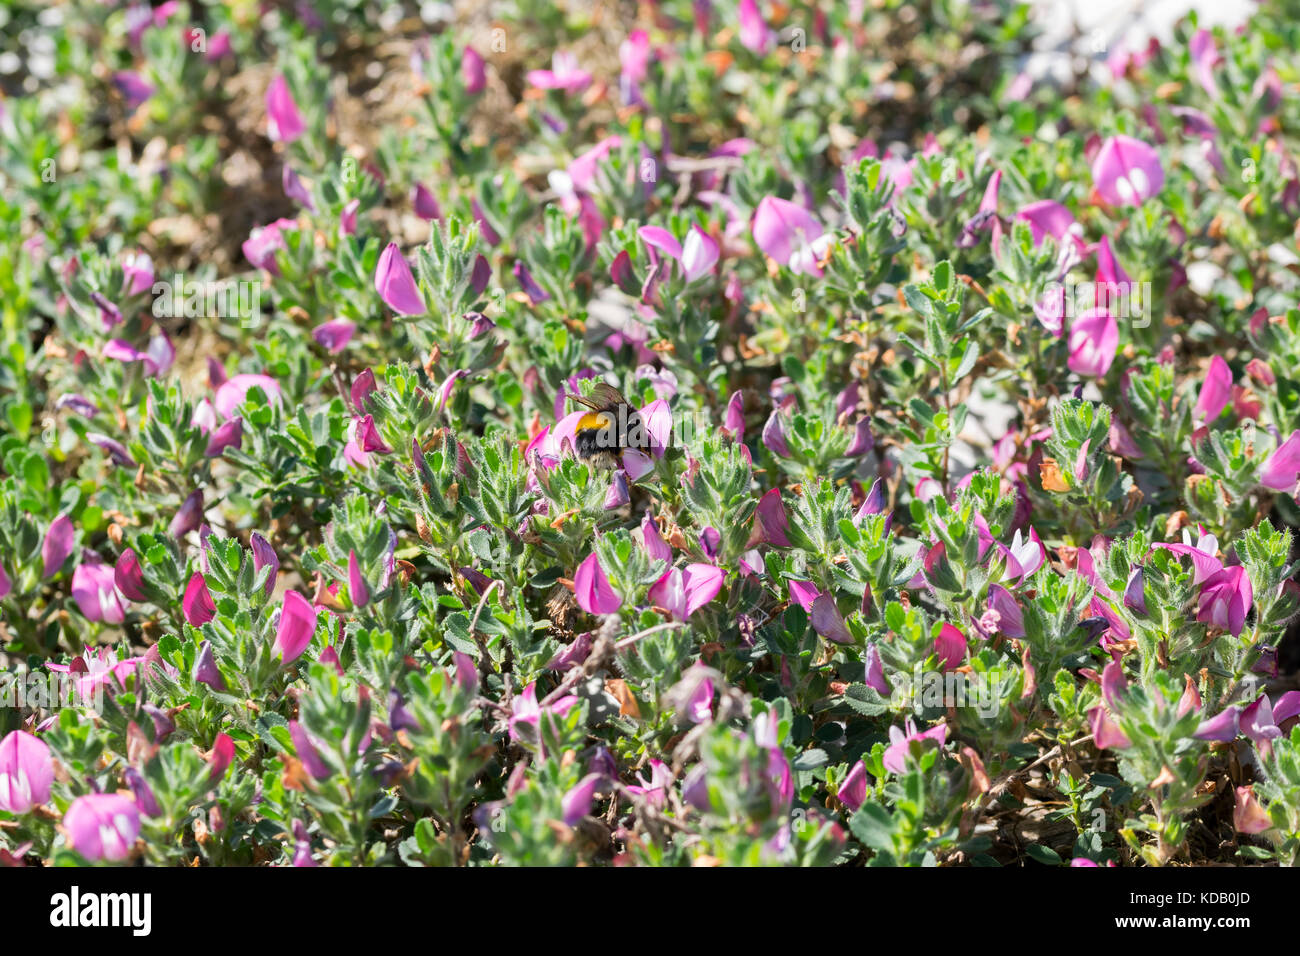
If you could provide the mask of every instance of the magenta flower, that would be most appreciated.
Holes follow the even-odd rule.
[[[739,36],[742,44],[751,51],[761,55],[767,53],[773,44],[772,33],[762,15],[756,0],[740,0],[738,11],[739,17]]]
[[[639,535],[639,541],[647,556],[653,560],[671,563],[672,559],[672,549],[663,539],[656,523],[647,512],[643,519]]]
[[[575,597],[580,607],[589,614],[602,615],[615,613],[622,605],[622,599],[613,589],[600,564],[597,555],[593,552],[579,566],[574,576]]]
[[[508,720],[509,739],[517,741],[525,739],[520,733],[520,727],[524,728],[530,737],[535,735],[535,731],[543,711],[561,717],[580,702],[575,695],[565,695],[543,708],[537,700],[535,682],[528,684],[522,693],[511,699],[512,716]]]
[[[1213,98],[1219,98],[1219,92],[1213,70],[1221,59],[1212,33],[1209,29],[1199,28],[1189,41],[1188,48],[1196,77],[1203,89]]]
[[[307,772],[316,780],[323,780],[329,778],[332,774],[332,770],[320,755],[316,744],[306,730],[297,720],[293,720],[289,722],[290,735],[297,758]]]
[[[1233,740],[1239,735],[1239,729],[1240,711],[1234,707],[1228,707],[1213,718],[1201,722],[1193,736],[1196,740],[1213,741],[1225,742]]]
[[[637,29],[632,31],[620,45],[619,51],[620,63],[620,91],[624,103],[630,105],[643,104],[643,99],[640,92],[640,85],[646,78],[652,53],[649,37],[646,31]]]
[[[1014,638],[1023,638],[1025,634],[1023,614],[1019,605],[1015,600],[1010,591],[998,585],[990,585],[988,592],[987,610],[997,615],[997,621],[987,621],[994,626],[986,629],[991,631],[995,629],[1006,636]],[[988,616],[988,612],[981,619],[982,624]]]
[[[784,425],[784,417],[780,408],[773,410],[766,422],[761,434],[761,439],[764,446],[776,456],[780,458],[792,458],[792,453],[786,440]]]
[[[852,644],[855,640],[846,625],[843,617],[839,611],[834,598],[831,594],[820,594],[812,600],[809,609],[810,622],[817,634],[827,640],[837,644]]]
[[[71,586],[71,593],[83,615],[90,621],[117,624],[124,621],[124,610],[115,587],[115,577],[113,568],[96,560],[82,562],[74,573]]]
[[[1032,526],[1028,538],[1024,538],[1019,528],[1015,533],[1009,551],[1007,572],[1010,577],[1023,579],[1030,576],[1042,566],[1046,556],[1046,550]]]
[[[255,266],[262,269],[274,276],[280,275],[276,257],[276,251],[287,248],[283,234],[285,230],[295,231],[299,228],[297,221],[281,218],[261,227],[256,227],[252,230],[248,239],[243,242],[241,248],[246,259]]]
[[[268,87],[266,95],[266,106],[268,121],[268,136],[272,141],[290,143],[302,136],[306,129],[303,119],[283,74],[277,74]]]
[[[1124,749],[1132,746],[1131,742],[1121,729],[1111,720],[1104,707],[1099,706],[1093,708],[1087,712],[1090,728],[1093,734],[1095,745],[1100,749]]]
[[[128,295],[139,295],[150,290],[154,282],[155,271],[151,257],[145,252],[138,250],[134,250],[123,256],[122,265],[124,280],[123,292]]]
[[[427,221],[437,220],[441,218],[441,213],[439,205],[432,193],[423,183],[417,182],[412,189],[411,199],[416,215]]]
[[[216,736],[212,750],[209,756],[209,784],[214,784],[224,776],[235,755],[235,742],[227,733],[221,732]]]
[[[911,718],[907,718],[903,729],[892,725],[889,730],[890,744],[885,750],[882,761],[885,768],[895,773],[902,773],[906,768],[906,759],[911,751],[911,744],[915,741],[923,742],[927,740],[936,740],[941,749],[946,743],[947,724],[941,723],[923,732],[917,732]]]
[[[49,800],[54,774],[53,762],[49,748],[43,741],[23,731],[15,730],[6,735],[0,742],[0,810],[15,814],[23,814]]]
[[[1074,320],[1070,329],[1068,368],[1078,374],[1097,378],[1104,377],[1110,368],[1118,348],[1119,336],[1118,324],[1113,316],[1105,310],[1090,309]]]
[[[332,354],[337,354],[347,347],[356,332],[356,324],[350,320],[342,319],[334,319],[317,326],[312,330],[312,336],[314,340]]]
[[[263,374],[246,373],[233,376],[219,386],[213,400],[213,407],[222,420],[230,419],[235,411],[245,400],[249,392],[255,387],[260,389],[267,399],[268,404],[279,404],[282,399],[282,390],[274,379]]]
[[[726,435],[738,442],[743,441],[745,423],[744,404],[744,399],[741,391],[735,391],[729,398],[721,431]]]
[[[67,832],[70,846],[86,860],[94,862],[104,860],[119,861],[127,857],[140,831],[140,815],[135,802],[124,795],[113,793],[100,793],[82,796],[73,801],[64,816],[63,825]]]
[[[550,70],[531,70],[526,75],[526,79],[529,84],[543,90],[556,90],[571,94],[581,91],[592,83],[592,74],[579,68],[576,56],[570,52],[556,50],[552,58],[552,66]]]
[[[1253,602],[1253,590],[1249,576],[1243,567],[1236,566],[1221,569],[1208,577],[1202,585],[1198,600],[1197,621],[1231,632],[1234,636],[1240,635],[1246,616]]]
[[[648,778],[644,773],[636,775],[640,785],[630,785],[625,788],[630,792],[642,796],[652,806],[659,807],[665,804],[667,796],[667,789],[672,781],[672,772],[666,764],[659,760],[653,759],[649,761],[650,772]]]
[[[1206,423],[1215,421],[1231,399],[1233,378],[1230,368],[1221,356],[1215,355],[1211,360],[1195,406],[1199,418]]]
[[[200,642],[193,667],[192,676],[195,681],[203,684],[218,692],[223,693],[227,691],[227,686],[216,662],[215,655],[210,642],[205,640]]]
[[[1103,143],[1092,163],[1092,176],[1097,190],[1105,202],[1114,206],[1138,206],[1159,192],[1164,184],[1164,174],[1157,151],[1147,144],[1128,135],[1114,135]]]
[[[1269,742],[1282,736],[1270,699],[1267,694],[1262,694],[1256,700],[1241,710],[1239,714],[1239,728],[1241,733],[1265,750],[1270,746]]]
[[[694,612],[717,596],[722,586],[725,575],[723,571],[709,564],[693,563],[682,569],[673,568],[649,589],[647,596],[652,603],[667,610],[675,620],[684,621],[690,618]]]
[[[188,583],[182,599],[182,609],[186,620],[191,626],[200,627],[215,617],[216,608],[206,585],[206,581],[201,573],[195,571]]]
[[[113,82],[123,97],[129,111],[134,111],[154,95],[156,89],[137,72],[127,70],[114,73]]]
[[[461,64],[461,77],[467,93],[471,95],[476,95],[482,92],[486,86],[486,65],[482,56],[471,46],[467,45],[462,53]]]
[[[1259,479],[1261,485],[1272,490],[1294,493],[1300,480],[1300,429],[1297,429],[1271,453],[1262,466]]]
[[[243,425],[242,418],[237,417],[231,419],[211,431],[205,451],[205,457],[218,457],[227,449],[232,447],[237,449],[242,445]]]
[[[75,530],[70,518],[66,515],[59,515],[49,526],[42,544],[43,577],[48,578],[60,569],[73,550],[75,537]]]
[[[865,670],[864,683],[888,699],[892,694],[892,688],[884,674],[883,663],[876,645],[872,643],[867,645],[865,656]]]
[[[1239,833],[1255,834],[1265,832],[1273,827],[1272,820],[1255,797],[1253,785],[1235,787],[1235,794],[1233,820],[1234,829]]]
[[[820,222],[801,205],[773,196],[767,196],[759,202],[752,219],[751,228],[755,242],[761,250],[779,264],[786,266],[797,274],[822,275],[818,261],[832,240]]]
[[[317,628],[318,609],[296,591],[285,591],[272,652],[287,665],[297,659],[310,644]]]
[[[563,822],[568,826],[576,826],[590,811],[594,796],[605,778],[602,773],[589,773],[576,785],[565,793],[561,801]]]
[[[340,212],[338,229],[340,237],[356,234],[359,206],[360,208],[360,199],[353,199],[344,205]]]
[[[273,593],[280,564],[277,554],[267,539],[257,532],[253,532],[250,536],[250,542],[253,559],[254,573],[259,573],[265,566],[270,568],[264,589],[267,598]]]
[[[134,602],[141,602],[147,599],[143,590],[144,584],[143,572],[136,552],[129,548],[122,552],[115,564],[113,577],[115,586],[122,596]]]
[[[400,251],[396,243],[390,242],[381,255],[377,267],[375,277],[375,287],[383,301],[398,314],[412,316],[422,315],[427,312],[427,307],[420,293],[410,268]]]
[[[203,520],[204,497],[201,489],[196,489],[184,499],[170,523],[168,529],[170,535],[178,540],[190,532],[198,529]]]
[[[363,607],[369,603],[370,595],[363,576],[354,550],[349,550],[348,563],[348,593],[353,605],[357,607]]]
[[[940,631],[934,642],[934,652],[938,657],[945,671],[951,671],[961,666],[965,660],[967,649],[967,640],[965,634],[959,629],[950,623],[944,622],[941,626]]]
[[[287,163],[282,169],[282,188],[286,197],[293,200],[309,211],[315,212],[315,204],[310,192],[301,179]]]
[[[867,783],[867,775],[864,762],[860,759],[850,770],[848,774],[839,785],[837,795],[838,799],[851,811],[857,811],[866,799]]]
[[[772,488],[760,498],[756,511],[756,517],[763,541],[776,547],[791,547],[787,534],[789,526],[779,489]]]
[[[814,602],[821,594],[820,590],[810,581],[792,580],[788,582],[788,592],[790,601],[794,602],[806,611],[810,611]]]

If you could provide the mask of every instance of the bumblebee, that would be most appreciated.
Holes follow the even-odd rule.
[[[590,396],[571,396],[575,401],[591,410],[578,421],[575,427],[574,450],[577,457],[601,468],[614,469],[621,465],[621,453],[627,449],[649,450],[650,444],[649,434],[639,414],[615,388],[603,382],[596,385]]]

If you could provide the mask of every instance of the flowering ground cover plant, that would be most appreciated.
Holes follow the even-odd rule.
[[[23,53],[0,80],[0,609],[0,863],[7,865],[1127,865],[1296,863],[1300,856],[1300,693],[1295,676],[1300,465],[1299,32],[1290,3],[1266,3],[1236,32],[1183,20],[1165,44],[1106,37],[1096,68],[1061,87],[1019,70],[1034,35],[1027,7],[1009,3],[678,0],[632,5],[176,2],[73,2],[0,11]]]

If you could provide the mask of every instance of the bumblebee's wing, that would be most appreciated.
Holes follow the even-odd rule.
[[[604,410],[628,403],[619,390],[603,382],[598,382],[589,396],[573,395],[569,396],[576,402],[594,410]]]

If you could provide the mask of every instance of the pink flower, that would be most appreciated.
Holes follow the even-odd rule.
[[[215,617],[216,609],[202,573],[195,572],[189,581],[183,596],[182,609],[186,620],[192,627],[200,627]]]
[[[837,795],[838,799],[851,811],[857,811],[866,799],[867,781],[867,775],[864,762],[860,759],[850,770],[848,774],[839,785]]]
[[[340,212],[338,232],[340,237],[356,234],[357,220],[360,203],[360,199],[353,199],[344,205]]]
[[[49,800],[54,773],[53,762],[48,746],[41,740],[23,731],[15,730],[6,735],[0,742],[0,810],[15,814],[23,814]]]
[[[625,104],[639,104],[643,102],[640,92],[640,83],[646,78],[652,51],[648,34],[645,30],[633,30],[620,46],[619,51],[621,69],[620,74],[620,91]]]
[[[1023,538],[1020,529],[1015,532],[1009,551],[1009,558],[1007,572],[1010,577],[1023,578],[1030,576],[1042,565],[1046,555],[1046,550],[1032,526],[1028,538]]]
[[[1300,429],[1297,429],[1269,455],[1262,465],[1259,481],[1264,487],[1277,491],[1294,492],[1300,479]]]
[[[295,220],[281,218],[261,227],[255,227],[250,234],[250,238],[244,241],[241,248],[246,259],[255,266],[264,270],[274,276],[279,276],[279,269],[276,260],[276,251],[286,248],[283,233],[286,229],[296,231],[299,227]]]
[[[945,671],[951,671],[962,665],[965,659],[967,650],[967,642],[966,637],[961,630],[949,623],[945,622],[941,625],[940,632],[934,643],[934,652],[938,657]]]
[[[574,576],[575,597],[580,607],[589,614],[602,615],[615,613],[622,605],[622,598],[614,591],[599,562],[597,555],[593,552],[579,566]]]
[[[708,564],[696,563],[687,565],[684,569],[672,569],[650,588],[647,597],[654,604],[667,610],[675,620],[683,621],[689,619],[695,611],[715,598],[721,589],[725,575],[720,569]]]
[[[1216,355],[1212,358],[1196,403],[1196,411],[1201,420],[1208,423],[1215,421],[1231,399],[1233,377],[1229,366],[1221,356]]]
[[[1090,728],[1094,736],[1094,743],[1100,749],[1124,749],[1132,746],[1131,742],[1121,729],[1111,720],[1104,707],[1098,705],[1087,712]]]
[[[73,801],[64,816],[63,825],[67,830],[70,846],[85,859],[94,862],[104,860],[119,861],[127,857],[140,831],[140,818],[137,806],[131,798],[115,793],[101,793],[82,796]]]
[[[266,106],[268,121],[268,136],[272,141],[289,143],[294,141],[304,134],[306,127],[286,80],[282,74],[277,74],[268,87],[266,95]]]
[[[787,515],[784,508],[779,489],[773,487],[760,498],[756,511],[756,518],[763,541],[776,547],[791,547],[786,533],[789,527]]]
[[[1118,348],[1119,332],[1116,320],[1110,313],[1104,310],[1091,309],[1079,316],[1073,323],[1070,330],[1068,368],[1077,374],[1099,378],[1105,376],[1112,364]]]
[[[415,316],[427,313],[427,307],[420,293],[410,268],[396,244],[390,242],[381,255],[377,267],[375,277],[375,288],[385,303],[401,315]]]
[[[121,554],[115,564],[114,571],[114,583],[121,595],[129,600],[136,602],[141,602],[147,599],[143,590],[144,580],[142,569],[137,554],[133,549],[127,548]]]
[[[422,183],[417,182],[412,189],[411,199],[416,215],[427,221],[433,221],[441,218],[440,208],[436,199],[427,187]]]
[[[122,263],[124,278],[124,292],[129,295],[139,295],[150,290],[154,281],[154,267],[151,257],[143,251],[134,250],[123,256]]]
[[[906,758],[910,753],[912,741],[936,740],[941,749],[946,741],[947,724],[941,723],[923,732],[917,732],[911,718],[907,718],[903,729],[892,725],[889,730],[890,744],[885,750],[882,761],[885,768],[895,773],[902,773],[906,768]]]
[[[482,56],[471,46],[466,46],[462,54],[461,65],[461,75],[467,94],[476,95],[482,92],[486,86],[486,65]]]
[[[310,644],[317,628],[318,610],[300,594],[295,591],[285,591],[273,651],[286,665],[297,659]]]
[[[1272,820],[1256,798],[1252,786],[1239,786],[1235,788],[1235,795],[1233,821],[1234,829],[1239,833],[1256,834],[1264,832],[1273,827]]]
[[[648,513],[644,517],[640,531],[640,542],[645,553],[653,560],[668,562],[672,562],[672,550],[662,537],[657,524]]]
[[[1209,576],[1202,585],[1198,601],[1197,620],[1228,631],[1235,636],[1240,635],[1246,616],[1253,602],[1253,590],[1249,576],[1243,567],[1237,566],[1222,569]]]
[[[579,68],[576,56],[570,52],[556,50],[552,58],[552,68],[548,70],[535,70],[527,72],[526,77],[528,84],[543,90],[559,90],[569,94],[579,92],[589,86],[592,80],[592,74]]]
[[[244,401],[250,391],[255,387],[260,389],[266,397],[269,404],[278,404],[282,398],[281,388],[273,378],[265,375],[253,373],[244,373],[233,376],[220,385],[213,400],[214,409],[222,419],[230,419],[235,411]]]
[[[753,52],[764,55],[773,45],[772,33],[762,16],[756,0],[740,0],[738,11],[740,24],[739,35],[742,45]]]
[[[114,624],[122,623],[124,619],[124,609],[116,590],[113,568],[105,563],[83,561],[74,572],[71,587],[72,595],[83,615],[90,621]]]
[[[822,275],[817,262],[832,240],[820,222],[801,205],[773,196],[767,196],[759,202],[752,219],[751,228],[756,243],[765,254],[797,274]]]
[[[1213,35],[1210,30],[1201,27],[1190,39],[1188,47],[1193,67],[1198,81],[1205,91],[1213,98],[1219,98],[1219,92],[1213,70],[1221,59],[1218,53]]]
[[[510,739],[517,741],[525,739],[519,732],[521,726],[534,733],[543,711],[561,717],[580,702],[575,695],[566,695],[543,708],[537,701],[535,682],[528,684],[522,693],[511,699],[512,716],[508,719],[508,730]]]
[[[66,515],[59,515],[49,526],[42,544],[43,577],[47,578],[59,570],[72,552],[75,538],[75,530],[70,518]]]
[[[667,794],[667,788],[672,781],[672,772],[664,762],[652,759],[649,763],[650,767],[650,774],[648,778],[644,773],[637,776],[641,785],[630,785],[626,788],[629,792],[643,796],[650,805],[658,807],[665,803]]]
[[[595,793],[605,778],[602,773],[589,773],[580,782],[564,794],[561,805],[563,822],[568,826],[575,826],[589,813]]]
[[[1110,138],[1103,143],[1092,163],[1092,176],[1097,190],[1105,202],[1114,206],[1138,206],[1159,192],[1164,184],[1164,174],[1157,151],[1148,144],[1129,136],[1120,134]]]
[[[241,418],[237,417],[228,421],[211,431],[205,451],[205,457],[218,457],[229,447],[239,448],[242,443],[243,423]]]
[[[997,613],[996,630],[1009,637],[1022,639],[1025,635],[1022,611],[1009,590],[997,585],[990,585],[988,592],[988,610]]]
[[[135,71],[118,71],[113,76],[113,82],[125,100],[127,109],[133,111],[153,96],[156,89]]]

